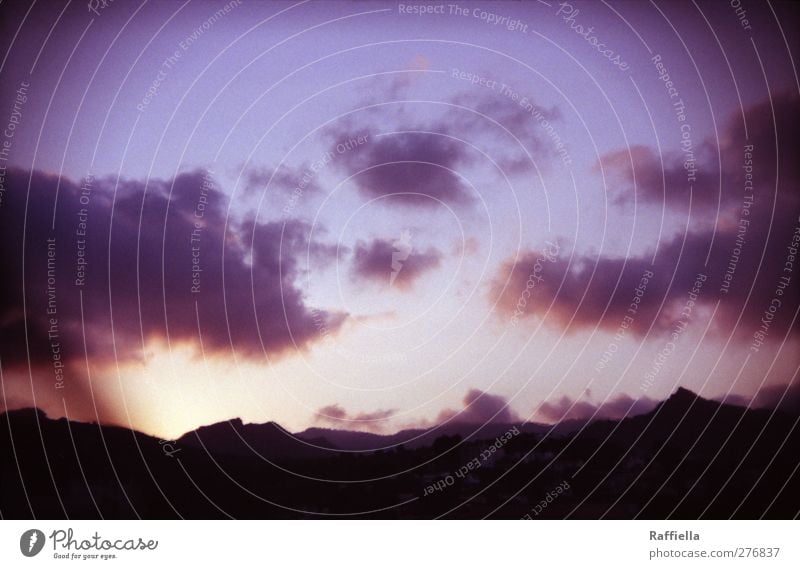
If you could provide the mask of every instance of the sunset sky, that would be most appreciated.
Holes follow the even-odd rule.
[[[800,280],[799,110],[797,11],[785,3],[745,4],[745,19],[727,2],[467,2],[435,4],[430,14],[393,2],[114,2],[92,13],[85,4],[55,1],[3,5],[0,165],[3,272],[0,306],[1,408],[40,407],[51,416],[120,424],[170,438],[203,424],[238,417],[251,422],[275,421],[293,431],[319,426],[386,432],[452,420],[549,422],[592,415],[618,417],[647,408],[682,386],[708,397],[769,406],[798,391]]]

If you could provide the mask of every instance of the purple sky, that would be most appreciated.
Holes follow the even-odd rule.
[[[744,13],[725,2],[491,2],[427,3],[434,13],[415,14],[409,2],[114,2],[94,13],[81,2],[10,3],[0,3],[3,25],[0,100],[2,189],[0,211],[4,273],[0,321],[3,400],[7,409],[37,404],[52,415],[115,422],[171,437],[208,422],[239,416],[248,421],[275,420],[292,430],[316,424],[387,432],[454,419],[552,421],[586,415],[620,416],[665,397],[680,385],[710,397],[732,396],[770,405],[797,381],[800,262],[792,257],[800,220],[798,145],[797,9],[788,3],[743,3]]]

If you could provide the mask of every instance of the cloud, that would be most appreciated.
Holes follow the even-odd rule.
[[[633,145],[629,148],[612,151],[602,156],[595,170],[600,171],[601,164],[609,173],[612,186],[611,196],[613,202],[619,205],[626,205],[634,201],[634,195],[644,202],[663,203],[671,207],[681,207],[688,208],[691,202],[693,207],[707,208],[718,203],[720,186],[716,177],[705,170],[696,171],[690,190],[688,169],[684,168],[684,164],[691,165],[691,162],[684,161],[680,155],[659,156],[653,149],[642,145]],[[706,163],[713,158],[709,148],[704,146],[698,151]],[[619,187],[613,188],[613,183],[622,182]]]
[[[470,424],[482,424],[491,423],[506,424],[519,422],[520,418],[509,405],[506,399],[498,395],[493,395],[477,389],[470,389],[463,399],[463,407],[457,410],[447,409],[440,412],[437,419],[437,423],[443,423],[448,422]]]
[[[662,334],[670,332],[680,318],[680,311],[691,301],[691,320],[699,317],[705,308],[708,312],[719,302],[709,334],[724,336],[735,333],[738,339],[750,342],[754,331],[758,329],[783,276],[789,246],[800,222],[797,218],[785,218],[772,224],[751,225],[744,248],[738,244],[736,231],[701,231],[678,237],[660,246],[654,262],[650,255],[627,258],[579,256],[571,260],[561,257],[552,262],[541,263],[543,255],[540,251],[524,251],[518,259],[506,259],[490,283],[489,296],[500,315],[520,321],[537,321],[542,318],[546,325],[571,331],[588,328],[615,332],[626,318],[626,330],[639,334],[647,333]],[[782,288],[779,299],[781,306],[771,317],[771,334],[777,334],[788,327],[800,299],[800,292],[795,288]],[[730,286],[722,288],[730,275]],[[543,267],[538,273],[535,269],[537,263]],[[792,332],[800,330],[796,321]]]
[[[665,333],[673,329],[679,312],[691,300],[694,304],[691,318],[716,310],[710,334],[725,336],[732,334],[741,341],[751,342],[771,305],[779,310],[769,314],[769,335],[778,336],[787,330],[800,300],[800,287],[782,284],[787,275],[792,283],[798,276],[797,248],[800,243],[800,182],[792,152],[798,136],[789,133],[787,104],[776,102],[776,114],[780,112],[778,138],[782,141],[778,172],[779,188],[775,191],[775,155],[769,160],[769,149],[762,149],[756,168],[754,202],[745,202],[744,182],[725,191],[734,196],[724,203],[724,213],[713,226],[693,229],[657,245],[657,249],[635,257],[623,258],[603,256],[579,255],[570,260],[562,256],[550,262],[540,262],[540,272],[534,268],[543,253],[529,249],[501,264],[489,287],[490,300],[497,303],[498,314],[522,321],[544,319],[546,324],[571,331],[595,327],[609,331],[617,330],[624,318],[631,316],[631,303],[636,302],[635,317],[627,329],[643,335],[651,326],[654,333]],[[765,131],[774,126],[762,103],[747,111],[750,142],[766,139]],[[724,160],[736,163],[743,172],[740,140],[726,143],[728,150]],[[702,281],[697,298],[690,297],[698,279]],[[729,124],[726,132],[734,136],[736,124]],[[793,323],[791,332],[798,333],[800,325]],[[704,207],[716,209],[712,199]],[[645,290],[635,302],[638,288]]]
[[[408,290],[425,274],[439,267],[442,260],[442,253],[431,246],[426,251],[417,251],[412,248],[410,241],[407,243],[401,239],[392,241],[381,239],[375,239],[370,242],[358,241],[353,250],[353,263],[351,273],[353,277],[359,280],[365,280],[388,286],[395,286],[402,290]]]
[[[609,175],[611,184],[621,183],[612,190],[612,198],[617,204],[628,205],[636,198],[646,203],[663,204],[670,208],[684,210],[691,206],[706,213],[716,212],[718,205],[724,210],[737,209],[740,203],[746,176],[750,175],[758,193],[769,195],[778,180],[782,191],[796,194],[800,173],[800,165],[792,158],[800,152],[800,134],[791,126],[800,123],[800,98],[795,94],[784,92],[735,113],[728,119],[718,140],[710,139],[699,141],[692,149],[696,163],[686,159],[691,156],[682,152],[670,153],[660,157],[654,149],[640,145],[614,150],[602,156],[596,165],[597,171],[602,166]],[[744,167],[744,148],[747,144],[753,147],[752,168],[748,172]],[[689,181],[690,171],[695,169],[694,179]]]
[[[501,152],[489,152],[491,156],[506,173],[528,172],[535,164],[540,168],[549,162],[541,158],[550,159],[561,154],[564,158],[565,147],[556,127],[562,116],[558,106],[544,107],[524,95],[517,101],[499,92],[500,86],[485,92],[472,92],[454,97],[451,102],[463,108],[450,108],[440,124],[440,129],[453,135],[464,138],[477,145],[491,138],[504,145]]]
[[[626,394],[621,394],[597,404],[573,399],[565,396],[553,401],[544,401],[535,412],[539,419],[549,423],[556,423],[567,420],[596,419],[616,419],[643,414],[648,412],[655,408],[658,402],[646,396],[638,399],[634,399]]]
[[[57,318],[62,357],[68,362],[83,360],[85,350],[93,365],[114,358],[122,361],[140,359],[151,341],[190,344],[209,355],[228,354],[252,358],[277,357],[299,349],[321,337],[318,329],[337,330],[346,316],[309,308],[295,282],[307,254],[321,259],[333,254],[330,246],[309,239],[310,228],[301,221],[238,224],[226,216],[226,196],[215,187],[212,179],[199,171],[182,174],[171,180],[123,180],[115,190],[113,179],[93,179],[89,185],[36,171],[9,170],[6,180],[9,191],[0,214],[0,237],[7,246],[5,265],[10,277],[3,280],[0,302],[0,347],[4,367],[26,365],[26,336],[34,367],[51,361],[50,318]],[[55,191],[59,189],[55,227],[51,229]],[[30,177],[30,196],[26,219],[25,197]],[[26,311],[21,310],[24,290]],[[21,274],[25,262],[24,289]]]
[[[269,167],[257,166],[251,166],[246,168],[241,172],[244,183],[244,192],[249,195],[259,195],[265,192],[267,196],[280,196],[285,200],[289,200],[293,193],[312,194],[322,193],[322,190],[314,179],[314,175],[308,165],[304,165],[294,168],[283,165],[277,169]]]
[[[323,407],[317,411],[316,416],[317,419],[322,422],[335,421],[340,421],[346,419],[347,413],[340,405],[336,404]]]
[[[463,170],[477,164],[485,167],[489,163],[472,149],[473,145],[485,152],[507,173],[527,172],[532,165],[528,152],[535,159],[563,154],[564,146],[553,124],[562,117],[558,107],[542,107],[527,99],[516,101],[499,92],[499,85],[497,90],[481,87],[482,91],[457,95],[442,105],[425,105],[426,110],[439,115],[426,121],[419,120],[416,105],[404,104],[368,108],[358,117],[348,117],[323,130],[322,136],[334,147],[342,141],[368,135],[370,142],[343,154],[337,163],[350,175],[363,197],[370,199],[392,196],[391,204],[434,209],[440,201],[452,207],[467,206],[477,201],[474,192],[460,175]],[[407,74],[382,82],[380,101],[396,99],[416,74]],[[382,124],[391,124],[382,136],[375,136],[372,129],[378,115]]]
[[[346,430],[361,430],[375,432],[382,432],[385,428],[389,419],[396,413],[395,409],[378,410],[370,412],[363,412],[351,414],[338,404],[334,404],[320,408],[315,414],[315,423],[325,425],[335,428]]]
[[[371,136],[366,144],[342,154],[338,162],[351,176],[359,191],[365,198],[372,199],[392,196],[392,202],[404,206],[434,208],[442,202],[450,206],[462,206],[471,203],[475,198],[457,173],[460,167],[470,163],[469,151],[467,146],[440,134],[416,133],[397,133],[377,137]],[[340,134],[337,139],[357,138],[357,135]]]

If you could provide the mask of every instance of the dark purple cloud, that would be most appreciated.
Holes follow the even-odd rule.
[[[451,206],[466,205],[473,201],[474,197],[469,188],[458,175],[459,169],[470,162],[469,150],[465,145],[442,135],[421,133],[397,133],[377,137],[371,136],[366,144],[341,154],[337,163],[342,165],[350,175],[355,175],[353,181],[362,195],[367,198],[378,198],[393,195],[393,203],[409,206],[426,207],[437,207],[440,201]],[[342,133],[338,139],[356,138]]]
[[[626,328],[642,334],[652,326],[655,333],[671,331],[682,308],[690,300],[696,303],[692,318],[701,308],[711,309],[720,301],[710,333],[724,335],[735,333],[740,340],[751,341],[775,298],[773,313],[769,314],[769,335],[780,337],[790,324],[800,300],[800,287],[795,286],[799,269],[797,247],[800,240],[800,181],[795,157],[800,150],[796,134],[790,134],[791,105],[778,101],[776,105],[776,122],[764,110],[764,103],[747,110],[749,143],[754,143],[754,192],[745,191],[744,174],[731,174],[727,178],[723,210],[714,227],[692,229],[657,246],[657,251],[630,258],[579,256],[569,262],[564,255],[551,262],[540,263],[541,271],[533,269],[543,254],[536,251],[525,251],[516,259],[509,259],[501,266],[490,287],[490,299],[496,302],[500,313],[515,319],[544,318],[546,323],[561,328],[599,328],[609,331],[618,330],[624,319],[632,317]],[[742,133],[740,138],[726,143],[725,163],[736,163],[743,173],[742,148],[745,141]],[[717,208],[713,198],[698,204],[704,214],[712,217]],[[699,275],[705,276],[696,299],[689,297]],[[768,144],[770,129],[774,140],[776,124],[780,153]],[[728,138],[736,136],[736,124],[734,120],[727,128]],[[639,301],[634,300],[638,288],[645,288]],[[669,207],[683,207],[667,199]],[[632,302],[636,302],[635,312],[629,312]],[[761,139],[766,148],[757,147]],[[793,332],[800,330],[795,322]]]
[[[729,116],[717,140],[709,139],[698,141],[692,150],[697,164],[692,164],[689,153],[679,152],[659,156],[655,149],[640,145],[616,150],[603,155],[597,165],[598,171],[601,165],[609,177],[612,198],[619,204],[626,205],[632,203],[635,195],[639,200],[687,210],[691,202],[694,211],[716,212],[718,204],[722,209],[735,208],[740,201],[746,178],[749,174],[757,191],[767,195],[774,190],[776,180],[780,180],[780,191],[797,193],[797,184],[800,179],[800,167],[794,158],[800,150],[800,134],[791,126],[800,123],[800,98],[795,94],[784,92]],[[752,146],[752,167],[749,171],[745,169],[745,146]],[[689,179],[692,168],[696,169],[693,180]]]
[[[498,123],[513,134],[529,147],[529,150],[541,150],[547,141],[542,134],[548,123],[561,120],[562,114],[557,106],[543,107],[528,97],[516,101],[500,92],[498,87],[485,93],[477,94],[473,92],[455,97],[451,103],[468,108],[471,111],[457,111],[461,119],[451,128],[462,128],[476,135],[496,127],[486,117]],[[543,127],[540,120],[547,121]]]
[[[315,415],[317,420],[321,422],[340,421],[345,419],[348,414],[344,408],[337,404],[330,405],[320,408]]]
[[[201,347],[208,354],[235,353],[241,357],[261,358],[279,356],[316,340],[322,326],[335,331],[345,316],[310,309],[295,282],[307,254],[319,259],[333,255],[334,248],[308,239],[310,228],[300,221],[238,224],[225,218],[226,198],[202,172],[183,173],[173,180],[121,181],[114,197],[114,182],[110,179],[92,180],[89,192],[71,180],[37,172],[30,174],[30,202],[25,204],[29,172],[11,169],[5,181],[9,190],[0,213],[4,261],[11,277],[2,280],[0,307],[0,345],[4,367],[25,364],[25,316],[33,366],[50,360],[48,276],[52,282],[63,357],[69,362],[82,359],[85,348],[94,363],[116,357],[124,360],[142,357],[143,344],[155,340]],[[58,194],[56,226],[51,229],[56,188]],[[26,293],[26,313],[22,309],[22,292]],[[78,273],[79,262],[85,262],[83,276]],[[47,239],[55,239],[49,250]]]
[[[315,423],[320,424],[327,425],[337,429],[356,430],[365,430],[375,432],[382,432],[386,425],[386,421],[396,413],[395,409],[378,410],[370,412],[350,413],[337,403],[320,408],[315,414]]]
[[[797,217],[784,216],[770,227],[766,218],[751,226],[744,246],[739,245],[736,231],[701,231],[681,236],[660,246],[655,259],[647,255],[625,259],[583,256],[571,259],[560,257],[552,262],[541,263],[542,253],[537,251],[524,252],[518,260],[507,260],[490,285],[490,298],[501,315],[520,321],[544,318],[545,324],[571,331],[595,327],[612,333],[624,324],[624,329],[641,335],[649,329],[655,334],[671,332],[681,318],[680,312],[690,300],[694,303],[690,319],[696,318],[700,308],[711,308],[719,301],[711,334],[727,335],[735,331],[740,339],[749,341],[768,309],[783,276],[789,247],[800,223]],[[800,299],[797,287],[786,287],[779,298],[781,305],[771,322],[772,334],[782,334],[791,321]],[[543,268],[538,274],[534,269],[538,262]],[[800,328],[796,322],[793,329],[796,333]]]
[[[516,101],[500,91],[501,86],[495,85],[495,89],[477,93],[472,92],[454,97],[451,103],[465,108],[451,108],[437,127],[443,131],[467,140],[486,151],[485,142],[490,137],[504,145],[502,152],[488,152],[492,159],[507,173],[515,173],[531,171],[533,167],[532,158],[538,168],[542,168],[554,158],[560,156],[562,160],[569,162],[569,154],[557,127],[562,117],[558,106],[544,107],[524,95]]]
[[[698,170],[692,176],[694,180],[689,181],[689,171],[684,165],[695,167],[677,154],[662,156],[648,146],[634,145],[628,148],[612,151],[602,156],[600,162],[606,170],[612,201],[619,205],[627,205],[633,202],[635,194],[638,199],[647,202],[665,204],[670,207],[683,207],[688,209],[690,203],[695,207],[707,208],[716,204],[720,198],[721,187],[718,173],[713,173],[707,169]],[[710,148],[705,144],[698,150],[699,160],[707,164],[716,159]],[[599,164],[596,170],[600,170]]]
[[[376,239],[370,242],[359,241],[354,248],[352,269],[351,273],[355,279],[371,281],[386,286],[395,286],[403,290],[409,290],[417,280],[427,273],[434,270],[440,266],[443,255],[439,250],[430,247],[424,251],[417,251],[413,249],[409,236],[408,240],[399,239],[392,241],[381,239]]]
[[[354,181],[362,195],[371,198],[408,193],[420,194],[397,197],[396,204],[435,208],[437,199],[453,207],[474,202],[473,192],[459,175],[463,169],[477,163],[488,165],[468,144],[472,144],[489,154],[499,167],[510,172],[528,171],[532,165],[528,153],[536,160],[544,156],[550,158],[566,151],[554,124],[562,117],[557,107],[541,107],[526,99],[515,101],[498,91],[481,87],[485,90],[452,97],[451,106],[436,107],[441,116],[423,124],[404,106],[380,107],[381,119],[385,122],[387,114],[394,117],[396,134],[371,136],[367,123],[352,118],[344,119],[339,125],[325,130],[324,135],[334,147],[339,142],[369,135],[369,143],[342,154],[341,164],[350,176],[360,172]],[[503,143],[503,152],[492,151],[486,146],[487,140]],[[367,118],[376,113],[378,109],[367,109]],[[399,84],[405,85],[407,78],[398,78]]]
[[[446,408],[439,412],[435,421],[431,422],[427,420],[413,421],[402,426],[403,429],[427,429],[443,423],[477,425],[490,424],[507,424],[521,422],[519,415],[513,411],[504,397],[487,393],[477,389],[470,389],[462,401],[463,406],[458,409]],[[389,420],[397,413],[397,409],[380,409],[375,411],[354,413],[347,411],[341,404],[333,404],[321,408],[314,414],[314,421],[318,424],[346,430],[364,430],[379,433],[384,432]]]
[[[437,423],[448,422],[470,424],[483,424],[490,423],[507,424],[521,421],[519,417],[513,410],[503,396],[493,395],[477,389],[470,389],[463,399],[463,407],[457,410],[447,409],[440,412],[437,419]]]
[[[262,166],[251,166],[243,170],[242,174],[245,194],[261,195],[266,192],[266,196],[281,196],[288,204],[294,194],[304,195],[320,193],[322,190],[315,179],[315,175],[309,165],[302,165],[296,168],[292,168],[285,166],[276,169]]]
[[[616,419],[643,414],[648,412],[655,408],[658,402],[646,396],[638,399],[634,399],[626,394],[620,394],[597,404],[576,400],[563,396],[556,400],[543,402],[537,410],[537,415],[543,420],[550,423],[556,423],[567,420],[594,419]]]

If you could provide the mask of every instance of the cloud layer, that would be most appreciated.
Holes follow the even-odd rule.
[[[795,335],[800,328],[797,322],[790,324],[800,300],[800,287],[780,285],[787,276],[793,283],[798,277],[797,247],[800,242],[800,181],[795,156],[800,150],[797,135],[790,126],[798,117],[798,98],[785,95],[746,110],[748,138],[744,137],[741,119],[728,122],[720,148],[722,164],[722,188],[703,168],[713,169],[716,159],[699,170],[692,195],[692,219],[706,221],[658,244],[651,253],[627,258],[581,255],[569,260],[563,256],[543,265],[541,279],[529,280],[540,253],[531,249],[503,263],[491,284],[490,297],[503,315],[517,315],[518,319],[544,318],[546,323],[562,329],[598,328],[610,331],[617,330],[625,317],[634,317],[627,327],[636,332],[664,333],[672,329],[689,301],[694,302],[692,318],[716,308],[712,333],[750,341],[763,322],[767,310],[772,335],[782,334],[790,327]],[[666,190],[662,183],[661,164],[652,150],[636,146],[630,150],[636,166],[636,190],[640,199],[679,211],[690,206],[686,174],[682,166],[666,166]],[[626,149],[606,156],[606,165],[634,178],[625,165]],[[622,193],[622,203],[633,203],[633,187]],[[526,297],[524,309],[520,310],[520,298]],[[773,142],[778,136],[780,153]]]
[[[513,410],[504,397],[487,393],[478,389],[470,389],[462,400],[463,406],[460,410],[446,409],[440,412],[437,418],[437,423],[443,423],[448,422],[470,424],[483,424],[492,423],[507,424],[517,422],[521,419]]]
[[[556,423],[568,420],[597,419],[616,419],[643,414],[652,410],[659,402],[645,396],[639,399],[635,399],[625,394],[620,394],[595,405],[586,401],[574,399],[564,396],[554,401],[544,401],[537,410],[537,416],[547,423]]]
[[[52,360],[51,318],[56,319],[64,360],[81,360],[85,352],[95,362],[141,358],[148,344],[154,341],[176,345],[189,344],[211,356],[222,353],[260,359],[278,356],[314,341],[322,327],[335,332],[345,315],[311,310],[294,282],[302,268],[300,260],[309,254],[318,259],[334,255],[333,248],[308,240],[309,227],[302,222],[240,223],[225,217],[226,197],[202,171],[181,174],[173,180],[128,180],[96,179],[80,183],[35,171],[10,170],[5,183],[11,190],[1,211],[0,236],[10,277],[3,280],[0,304],[0,341],[4,366],[25,365],[27,344],[33,366]],[[56,225],[52,227],[54,204],[57,208]]]

